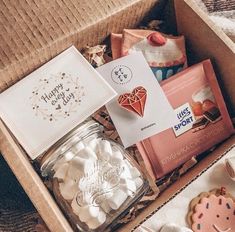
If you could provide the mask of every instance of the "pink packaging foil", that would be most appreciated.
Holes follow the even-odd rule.
[[[206,60],[187,69],[167,80],[162,82],[161,85],[168,99],[175,111],[178,122],[174,127],[155,135],[138,143],[137,146],[142,156],[146,166],[153,178],[157,179],[162,177],[193,157],[199,155],[230,136],[235,131],[228,113],[210,60]]]

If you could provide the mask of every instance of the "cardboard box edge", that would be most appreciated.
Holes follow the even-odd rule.
[[[48,226],[51,231],[62,232],[71,232],[73,231],[68,222],[65,218],[47,189],[29,162],[28,158],[23,151],[14,140],[11,135],[4,123],[0,119],[0,149],[2,154],[4,158],[29,197],[43,219]],[[46,214],[41,212],[48,212]],[[21,165],[16,165],[19,163]],[[30,178],[26,177],[30,176]]]
[[[173,198],[185,188],[197,177],[210,165],[221,156],[222,156],[224,152],[230,148],[231,146],[235,144],[235,135],[234,135],[230,137],[230,138],[223,142],[223,143],[204,159],[199,163],[201,164],[195,166],[189,171],[180,178],[180,181],[177,181],[174,183],[169,187],[153,202],[140,214],[132,221],[122,228],[118,230],[120,232],[133,231],[140,225],[149,218],[157,211],[169,201]]]

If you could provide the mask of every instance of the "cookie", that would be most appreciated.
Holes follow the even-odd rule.
[[[235,203],[234,198],[229,194],[227,194],[223,191],[213,190],[209,192],[201,194],[197,197],[192,200],[190,204],[190,210],[187,217],[189,224],[194,232],[235,232]]]

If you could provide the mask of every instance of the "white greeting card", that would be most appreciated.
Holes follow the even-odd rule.
[[[72,46],[38,69],[5,91],[0,96],[0,116],[25,150],[32,159],[34,159],[45,151],[72,129],[113,98],[116,94],[112,88],[90,64],[85,59],[77,50],[76,48]]]
[[[128,56],[115,60],[96,69],[116,91],[119,95],[110,101],[106,106],[125,147],[128,147],[140,141],[165,130],[173,126],[175,119],[175,114],[164,93],[141,52],[137,52]]]

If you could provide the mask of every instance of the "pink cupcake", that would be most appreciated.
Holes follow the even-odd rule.
[[[183,36],[170,36],[164,35],[158,32],[149,31],[143,30],[124,30],[123,36],[122,55],[125,55],[133,53],[137,51],[141,51],[145,57],[148,63],[159,82],[166,79],[184,69],[187,65],[187,61],[185,49],[185,42]]]

